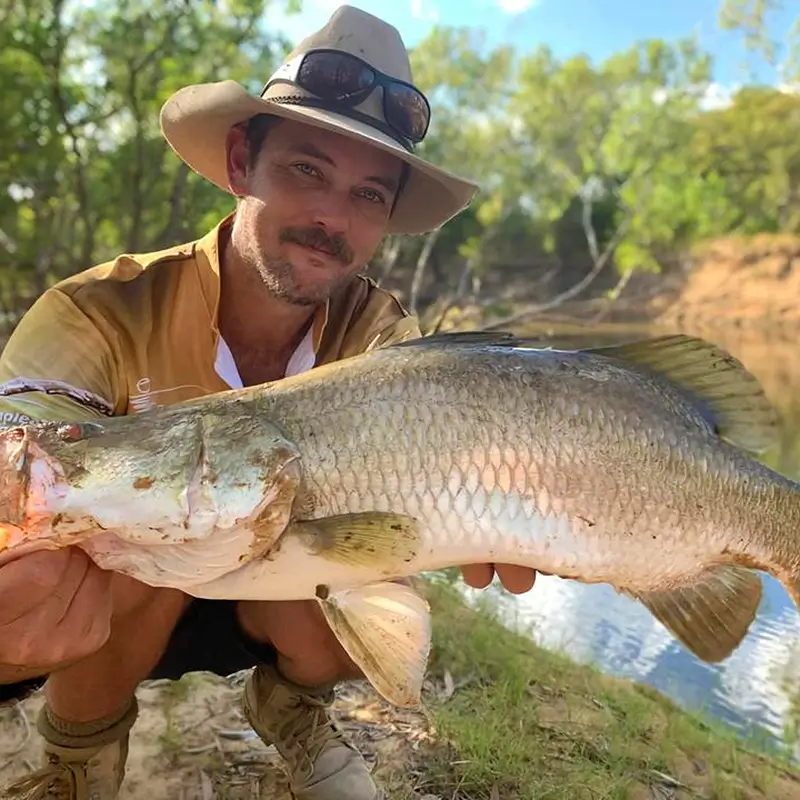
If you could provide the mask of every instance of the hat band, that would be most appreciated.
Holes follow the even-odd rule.
[[[295,105],[306,106],[333,112],[362,123],[372,127],[391,138],[405,149],[408,153],[413,154],[415,150],[414,146],[400,135],[389,125],[383,121],[371,115],[365,114],[347,106],[338,107],[334,104],[316,98],[298,95],[286,95],[274,97],[263,98],[267,101],[280,105]]]

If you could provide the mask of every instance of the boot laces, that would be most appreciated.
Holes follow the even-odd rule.
[[[289,765],[291,770],[308,776],[312,773],[316,758],[328,742],[338,738],[339,734],[338,729],[327,713],[327,701],[307,696],[288,705],[283,709],[287,717],[278,730],[281,754]]]

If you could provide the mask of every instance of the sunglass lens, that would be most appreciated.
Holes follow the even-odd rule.
[[[312,93],[324,99],[353,100],[366,95],[374,85],[374,74],[367,66],[360,63],[355,59],[349,58],[344,54],[330,53],[311,53],[304,61],[298,75],[298,83]]]
[[[430,116],[430,108],[423,95],[412,87],[395,84],[385,94],[385,113],[388,122],[413,142],[418,142],[422,140],[427,132]]]

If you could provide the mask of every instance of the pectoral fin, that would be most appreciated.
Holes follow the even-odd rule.
[[[350,657],[362,671],[365,677],[386,700],[398,707],[412,707],[420,704],[421,691],[431,645],[431,623],[428,603],[408,585],[391,582],[380,582],[349,590],[343,590],[325,597],[323,592],[319,600],[329,625]]]
[[[334,561],[350,566],[384,566],[388,573],[393,568],[401,568],[416,556],[420,543],[420,527],[416,520],[406,516],[381,512],[366,512],[357,514],[345,514],[292,523],[292,534],[307,538],[309,547],[313,553],[327,560]]]
[[[757,574],[743,567],[727,566],[711,570],[695,585],[669,591],[642,593],[635,595],[670,632],[700,659],[712,663],[724,660],[737,648],[746,635],[756,615],[762,592],[761,582]]]

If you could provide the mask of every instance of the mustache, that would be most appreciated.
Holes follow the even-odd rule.
[[[347,265],[353,260],[354,254],[344,237],[338,234],[330,236],[319,227],[308,227],[304,228],[294,227],[285,227],[279,233],[279,242],[284,243],[290,242],[305,246],[313,247],[329,254],[342,263]]]

